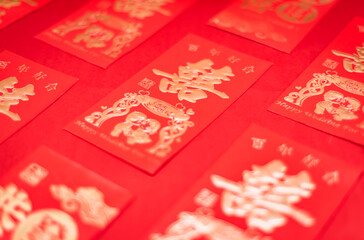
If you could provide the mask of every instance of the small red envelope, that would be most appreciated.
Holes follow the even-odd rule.
[[[153,174],[168,160],[218,116],[259,78],[271,64],[267,62],[238,52],[193,35],[189,35],[182,40],[106,97],[97,103],[65,128],[80,137],[140,168],[151,174]]]
[[[16,21],[21,18],[34,11],[42,7],[52,1],[53,0],[4,0],[0,1],[0,29],[1,29]]]
[[[225,9],[220,12],[209,21],[209,25],[255,41],[288,53],[292,51],[296,46],[305,36],[320,20],[331,8],[338,0],[233,0]]]
[[[95,239],[120,213],[131,200],[131,194],[126,190],[45,147],[40,147],[0,178],[0,239],[25,240],[56,239],[79,240],[88,240]]]
[[[333,214],[357,179],[361,171],[355,167],[300,144],[290,139],[285,138],[256,125],[252,125],[190,190],[152,229],[145,239],[153,240],[186,239],[218,239],[241,240],[245,239],[268,240],[276,239],[283,240],[306,240],[315,239],[328,220]]]
[[[0,123],[1,127],[0,136],[0,143],[26,124],[68,90],[78,79],[64,74],[24,58],[8,51],[3,51],[0,55]]]
[[[364,145],[364,19],[356,17],[314,61],[284,92],[273,105],[268,109],[274,112],[340,137]]]
[[[156,1],[144,0],[133,1],[119,0],[94,0],[89,3],[65,19],[49,28],[35,37],[62,50],[70,53],[100,67],[106,68],[120,57],[136,47],[169,22],[175,17],[195,2],[197,0],[160,0]]]

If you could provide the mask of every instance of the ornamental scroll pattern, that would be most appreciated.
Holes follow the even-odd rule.
[[[159,139],[156,144],[146,151],[159,157],[165,157],[168,153],[172,151],[171,145],[176,141],[179,141],[180,137],[186,132],[189,127],[193,127],[194,123],[190,121],[190,116],[194,114],[192,109],[185,110],[185,108],[180,102],[175,106],[161,100],[151,97],[149,92],[141,90],[137,93],[125,93],[123,98],[116,101],[111,108],[103,107],[104,111],[100,112],[94,112],[90,115],[85,117],[85,121],[99,128],[108,120],[113,118],[125,116],[129,114],[132,108],[138,107],[140,105],[152,113],[158,116],[169,119],[168,121],[168,125],[162,128],[159,132]]]
[[[299,92],[292,92],[287,95],[284,99],[288,102],[292,103],[296,105],[301,106],[306,99],[316,95],[320,95],[324,93],[324,88],[333,84],[342,89],[346,91],[357,95],[364,96],[364,84],[354,80],[347,78],[339,76],[336,72],[327,71],[326,73],[314,73],[312,79],[307,82],[306,87],[302,88]]]
[[[66,23],[58,26],[51,31],[60,36],[64,36],[74,31],[87,29],[82,33],[78,34],[73,41],[77,43],[82,41],[85,42],[87,48],[105,48],[108,42],[112,40],[113,41],[112,46],[102,51],[102,53],[111,57],[114,58],[118,57],[122,52],[122,48],[129,45],[135,38],[141,35],[140,29],[143,25],[140,23],[133,23],[108,14],[102,11],[96,12],[88,12],[75,21]],[[99,25],[94,24],[101,23],[107,27],[121,33],[114,35],[114,32],[106,29]]]

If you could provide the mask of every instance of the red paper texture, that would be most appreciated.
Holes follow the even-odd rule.
[[[52,1],[53,0],[4,0],[0,1],[0,29],[1,29],[16,21],[21,18],[30,13],[38,9]]]
[[[219,239],[240,240],[245,239],[266,240],[278,239],[283,240],[300,239],[305,240],[314,239],[317,234],[333,213],[357,179],[360,171],[352,166],[265,129],[257,125],[252,125],[207,172],[193,187],[153,228],[147,239],[154,240],[181,239]]]
[[[337,1],[337,0],[247,0],[233,0],[225,9],[220,12],[209,21],[209,25],[213,26],[218,28],[255,41],[288,53],[292,51],[296,46],[305,36],[320,20],[330,9]]]
[[[262,75],[271,64],[253,57],[248,56],[193,35],[190,34],[128,81],[92,107],[70,124],[66,129],[105,150],[152,174],[156,172],[162,165],[220,114]]]
[[[0,178],[0,235],[1,239],[23,240],[56,239],[78,240],[94,239],[115,219],[131,199],[131,194],[126,190],[45,147],[40,147]]]
[[[0,55],[0,123],[1,127],[0,136],[0,143],[2,142],[51,104],[58,98],[77,81],[77,79],[51,69],[31,61],[8,51],[3,51]]]
[[[270,108],[270,110],[277,113],[308,125],[363,145],[364,145],[364,40],[364,18],[355,18],[314,61],[286,90]]]
[[[132,50],[165,25],[185,9],[195,2],[195,0],[166,0],[154,1],[146,0],[138,1],[118,0],[112,1],[98,0],[94,0],[62,21],[52,26],[37,36],[37,38],[63,50],[101,67],[106,68],[121,56]]]

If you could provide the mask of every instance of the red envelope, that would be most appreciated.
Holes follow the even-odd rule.
[[[126,190],[45,147],[41,147],[22,161],[0,178],[0,239],[25,240],[56,239],[78,240],[94,239],[116,218],[131,199],[131,194]]]
[[[271,64],[267,62],[238,52],[193,35],[189,35],[182,40],[109,95],[97,103],[65,128],[80,137],[140,168],[151,174],[155,173],[162,165],[192,139],[231,104],[264,73]]]
[[[0,29],[1,29],[16,21],[21,18],[34,11],[42,7],[52,1],[53,0],[4,0],[0,1]]]
[[[160,0],[156,1],[146,0],[94,0],[65,19],[36,36],[37,38],[100,67],[106,68],[120,57],[136,47],[169,22],[175,17],[197,0]]]
[[[145,239],[156,240],[179,239],[218,239],[241,240],[245,239],[268,240],[276,239],[283,240],[288,239],[307,240],[315,238],[356,181],[361,171],[355,167],[333,158],[253,124],[193,187],[154,227]]]
[[[57,99],[77,81],[77,79],[54,70],[7,51],[3,51],[0,55],[0,123],[1,127],[0,136],[0,143],[2,142],[32,119]]]
[[[352,21],[295,81],[286,90],[270,108],[269,110],[282,115],[332,134],[355,142],[364,145],[364,40],[364,19],[357,17]]]
[[[255,41],[288,53],[292,51],[296,46],[304,37],[321,19],[338,0],[233,0],[225,9],[220,12],[209,21],[209,25],[213,26],[226,31]]]

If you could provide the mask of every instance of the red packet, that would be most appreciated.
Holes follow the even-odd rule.
[[[0,135],[0,143],[2,142],[51,104],[75,83],[77,79],[56,71],[17,55],[8,51],[3,51],[0,55],[0,124],[1,128]]]
[[[189,35],[182,40],[134,76],[128,81],[89,109],[69,125],[66,129],[105,150],[144,170],[152,175],[169,159],[226,109],[231,104],[265,72],[271,63],[243,54],[193,35]]]
[[[304,37],[320,20],[338,0],[233,0],[225,9],[220,12],[209,21],[209,25],[255,41],[288,53],[292,51],[296,46]]]
[[[36,36],[37,38],[63,50],[101,67],[106,68],[120,57],[136,47],[169,22],[180,13],[197,0],[160,0],[156,1],[146,0],[94,0],[65,19]]]
[[[40,147],[3,176],[0,179],[0,239],[25,240],[56,239],[79,240],[94,239],[116,218],[131,199],[131,194],[126,190],[45,147]]]
[[[0,1],[0,29],[1,29],[16,21],[21,18],[34,11],[42,7],[52,1],[53,0],[4,0]]]
[[[354,167],[310,148],[304,146],[290,139],[285,138],[256,125],[252,125],[178,203],[158,222],[146,239],[153,240],[182,239],[220,239],[239,240],[248,239],[261,240],[286,239],[309,240],[315,238],[356,181],[361,171]]]
[[[269,109],[274,112],[327,132],[363,145],[364,145],[364,19],[358,17],[353,20],[294,82],[286,90]]]

